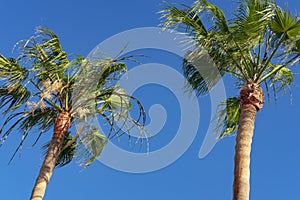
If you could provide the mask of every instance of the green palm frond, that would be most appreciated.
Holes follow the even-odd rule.
[[[279,38],[282,36],[284,36],[285,41],[286,40],[294,38],[298,36],[299,36],[300,28],[300,20],[291,15],[291,13],[286,9],[282,9],[277,6],[275,6],[275,14],[270,24],[270,27],[271,29],[277,36]]]
[[[242,63],[239,62],[243,58],[241,55],[242,50],[233,39],[232,34],[226,20],[223,12],[216,6],[211,4],[206,1],[196,1],[193,7],[181,10],[170,4],[167,9],[161,11],[163,21],[162,25],[166,28],[170,28],[185,32],[189,37],[188,44],[195,49],[195,50],[186,57],[184,63],[183,68],[188,67],[185,74],[192,76],[197,67],[194,67],[190,64],[202,57],[209,56],[212,60],[219,71],[221,76],[226,72],[230,72],[231,74],[239,79],[243,79],[246,75],[241,68]],[[213,22],[211,27],[208,31],[201,26],[197,26],[197,24],[205,24],[201,18],[201,14],[205,14],[206,12],[213,16]],[[198,87],[203,88],[197,93],[199,94],[203,93],[202,89],[208,87],[204,85]],[[196,77],[195,81],[199,81]],[[244,61],[248,63],[247,59]],[[187,81],[191,84],[193,82]],[[185,77],[188,79],[191,77]]]
[[[288,50],[289,53],[292,53],[296,55],[300,55],[300,34],[297,38],[296,36],[296,39],[293,40]]]
[[[21,123],[20,124],[19,129],[23,132],[29,132],[31,131],[33,127],[35,127],[40,131],[33,145],[35,145],[39,139],[41,135],[49,130],[53,127],[55,119],[56,119],[57,115],[57,111],[54,110],[50,108],[37,108],[32,112],[28,113],[28,112],[23,115],[22,118],[23,118]]]
[[[270,31],[275,34],[272,39],[272,43],[271,44],[274,50],[270,56],[269,61],[274,57],[281,58],[281,64],[287,67],[295,64],[299,62],[300,50],[299,52],[300,41],[299,37],[300,29],[300,21],[298,17],[292,16],[290,12],[285,8],[283,9],[275,5],[275,14],[270,23]],[[279,49],[282,51],[277,51]]]
[[[272,71],[270,64],[272,60],[281,57],[285,59],[284,64],[286,66],[299,62],[298,45],[293,45],[300,39],[295,36],[299,35],[299,20],[284,9],[280,9],[273,1],[269,0],[264,1],[258,0],[241,0],[237,9],[234,14],[235,18],[227,21],[222,11],[216,6],[209,3],[205,0],[197,0],[191,8],[185,6],[183,10],[172,5],[168,4],[166,9],[160,12],[162,15],[162,26],[184,32],[189,38],[186,42],[194,48],[193,54],[194,60],[202,56],[209,55],[220,72],[221,76],[225,73],[232,75],[240,81],[245,83],[254,82],[261,82],[269,78],[272,75],[264,76],[270,72],[275,73],[278,71]],[[186,77],[192,89],[196,90],[198,94],[206,93],[209,89],[208,84],[202,81],[204,77],[198,73],[197,67],[193,66],[191,59],[184,58],[183,66]],[[210,28],[203,28],[205,23],[201,17],[206,14],[212,15],[212,19],[207,21],[212,25]]]
[[[219,111],[216,118],[217,118],[217,130],[216,128],[217,133],[221,133],[220,134],[219,138],[221,139],[227,136],[232,134],[236,131],[237,131],[240,114],[240,102],[238,98],[234,97],[233,98],[229,98],[224,102],[222,102],[219,106]]]
[[[13,58],[8,59],[4,57],[4,56],[0,54],[0,76],[1,80],[4,80],[12,84],[15,83],[22,82],[26,76],[28,71],[24,68],[23,68],[19,65],[18,61]]]
[[[78,143],[78,147],[75,154],[80,160],[81,165],[85,167],[87,167],[90,165],[99,157],[108,141],[107,137],[101,133],[99,132],[98,128],[97,128],[93,126],[85,126],[84,130],[82,130],[81,136],[79,141]]]
[[[229,32],[229,28],[227,22],[227,21],[223,12],[220,8],[215,5],[212,4],[205,0],[200,0],[202,1],[196,1],[192,8],[193,11],[198,11],[195,13],[199,13],[199,15],[202,11],[206,12],[203,14],[208,14],[212,16],[212,21],[214,22],[212,26],[212,28],[215,32],[216,31],[224,33]]]
[[[60,79],[64,79],[67,77],[64,73],[70,66],[70,64],[65,51],[63,51],[58,38],[50,29],[44,28],[39,27],[36,32],[36,36],[32,37],[25,41],[20,42],[19,44],[21,52],[20,59],[25,59],[26,62],[33,63],[32,71],[36,72],[36,78],[38,79],[38,83],[42,82],[48,79],[54,81]]]
[[[107,82],[115,80],[118,80],[122,74],[123,75],[127,70],[127,68],[125,64],[126,63],[117,63],[113,62],[108,65],[104,67],[103,73],[102,73],[98,82],[97,88],[99,89],[104,86]]]
[[[285,93],[285,89],[290,87],[294,80],[294,79],[292,71],[288,68],[281,65],[277,66],[273,66],[273,68],[280,68],[280,70],[279,70],[271,77],[270,82],[271,80],[270,87],[274,87],[274,90],[278,92],[284,90],[284,94]]]
[[[0,78],[1,82],[0,91],[0,108],[6,107],[5,113],[11,111],[15,110],[18,108],[28,100],[31,94],[30,93],[22,84],[22,83],[26,78],[28,74],[28,71],[24,68],[19,65],[18,61],[12,58],[10,59],[5,58],[4,56],[0,54]]]
[[[235,41],[239,43],[243,50],[245,49],[249,49],[249,47],[253,47],[257,45],[262,39],[267,29],[266,28],[274,14],[272,7],[269,1],[253,0],[242,0],[239,2],[239,6],[235,13],[235,18],[231,22],[231,28],[233,36]]]
[[[177,8],[173,5],[171,4],[167,4],[167,8],[164,10],[160,11],[162,17],[160,17],[164,20],[161,25],[166,29],[168,28],[173,29],[177,29],[188,30],[193,33],[198,35],[200,38],[201,34],[203,36],[207,35],[207,31],[204,25],[200,19],[198,15],[203,10],[196,10],[192,8],[182,9],[181,10]],[[183,6],[186,7],[188,6]]]
[[[98,98],[102,103],[97,106],[96,112],[102,116],[111,127],[109,132],[107,136],[110,140],[114,137],[118,137],[125,133],[129,135],[132,129],[136,129],[139,133],[145,135],[147,138],[145,130],[144,131],[143,127],[146,121],[146,117],[144,109],[142,105],[139,100],[132,96],[127,94],[125,90],[116,85],[114,89],[103,95],[104,96],[100,95]],[[134,118],[131,117],[130,112],[133,104],[137,107],[139,111],[137,116]]]
[[[137,99],[127,94],[125,90],[119,87],[116,83],[127,70],[125,63],[118,61],[123,59],[113,59],[109,58],[101,59],[96,58],[92,59],[83,59],[78,61],[80,67],[78,79],[75,80],[73,92],[73,103],[72,112],[74,112],[74,118],[78,123],[82,124],[79,129],[81,129],[78,133],[80,138],[76,150],[75,155],[83,166],[87,167],[100,156],[101,152],[108,140],[116,136],[120,136],[125,133],[128,133],[134,128],[140,129],[145,123],[145,114],[143,108]],[[109,127],[109,131],[106,136],[101,133],[94,127],[90,123],[98,116],[103,117]],[[130,100],[137,104],[140,111],[140,113],[136,119],[132,119],[130,115],[131,108],[131,104]]]
[[[75,107],[79,107],[75,105],[81,105],[83,99],[90,99],[86,97],[90,97],[91,100],[96,98],[97,95],[102,95],[110,92],[116,83],[120,78],[127,70],[127,66],[123,63],[114,60],[109,57],[105,59],[81,59],[77,60],[77,65],[80,67],[74,79],[75,83],[71,87],[76,91],[73,91],[74,95],[73,96],[73,103]]]
[[[215,85],[220,79],[221,77],[224,73],[224,71],[218,71],[218,70],[209,59],[205,56],[196,56],[192,55],[192,51],[190,55],[186,55],[186,59],[183,60],[183,67],[182,67],[184,75],[186,79],[189,84],[187,84],[187,89],[189,90],[191,89],[196,91],[196,95],[198,96],[207,94]],[[194,58],[198,58],[195,61]]]
[[[57,113],[52,110],[48,108],[40,109],[41,108],[34,110],[34,113],[29,112],[25,112],[11,113],[6,119],[2,125],[1,129],[0,130],[0,135],[2,135],[0,138],[0,146],[4,143],[10,134],[14,131],[19,130],[22,134],[22,139],[12,156],[9,162],[11,162],[18,151],[21,149],[24,142],[27,137],[34,127],[38,129],[39,131],[38,135],[37,135],[33,144],[31,145],[33,146],[38,142],[42,134],[49,130],[49,129],[53,127],[54,121],[57,116]]]
[[[0,109],[1,109],[5,108],[4,113],[8,113],[9,111],[13,111],[15,110],[26,103],[29,98],[30,98],[31,94],[27,89],[20,84],[14,84],[12,85],[0,86]]]
[[[104,104],[102,104],[102,108],[109,108],[113,110],[121,110],[125,112],[123,113],[128,113],[131,108],[130,99],[125,90],[117,85],[112,91],[107,94],[109,95],[103,95],[105,96],[101,97],[101,100],[104,101]]]

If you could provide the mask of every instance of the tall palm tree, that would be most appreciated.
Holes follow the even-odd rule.
[[[198,0],[191,7],[178,5],[167,4],[166,8],[161,11],[164,28],[175,29],[185,33],[187,37],[187,42],[195,49],[186,55],[183,64],[184,74],[192,89],[196,91],[198,95],[203,95],[210,91],[218,81],[218,76],[213,76],[213,70],[201,65],[201,61],[208,55],[218,70],[221,77],[227,74],[236,78],[240,91],[239,97],[233,97],[228,99],[223,103],[224,107],[218,112],[220,138],[237,131],[234,164],[233,200],[244,200],[249,199],[250,183],[250,154],[255,120],[257,112],[262,109],[264,102],[264,93],[262,87],[273,88],[275,92],[284,91],[293,83],[293,74],[289,67],[299,63],[300,51],[300,21],[288,11],[279,7],[273,0],[240,0],[231,20],[227,20],[221,9],[205,0]]]
[[[42,199],[55,166],[64,166],[75,158],[79,159],[85,168],[98,158],[108,140],[124,133],[129,133],[135,127],[142,133],[145,120],[145,114],[139,101],[135,98],[126,94],[125,90],[117,86],[117,81],[126,70],[125,58],[94,58],[88,60],[80,56],[68,56],[61,46],[57,36],[50,29],[38,28],[36,34],[30,38],[17,44],[19,56],[17,59],[8,59],[0,54],[0,75],[1,79],[0,94],[0,106],[6,118],[0,131],[2,144],[12,132],[18,128],[22,134],[22,139],[12,158],[22,146],[26,138],[38,129],[40,133],[36,135],[35,145],[41,136],[53,127],[52,141],[43,146],[47,151],[31,195],[32,200]],[[110,128],[110,132],[105,135],[99,131],[93,119],[98,116],[103,117]],[[137,104],[135,111],[139,113],[138,118],[134,119],[129,116],[132,102]],[[77,129],[71,128],[76,123]]]

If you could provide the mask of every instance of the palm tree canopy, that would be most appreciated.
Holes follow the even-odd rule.
[[[240,0],[238,4],[238,8],[234,11],[232,19],[227,20],[221,9],[205,0],[198,0],[190,7],[184,5],[176,6],[171,4],[167,4],[165,9],[160,12],[162,16],[162,26],[166,29],[175,29],[184,33],[187,37],[187,43],[194,51],[187,53],[183,62],[183,71],[191,90],[195,90],[198,95],[203,95],[208,93],[223,75],[228,74],[236,78],[240,86],[248,84],[258,84],[265,83],[267,90],[270,86],[276,92],[287,89],[292,84],[294,79],[291,67],[299,63],[300,51],[300,20],[289,12],[286,8],[282,9],[272,0]],[[232,133],[237,129],[239,108],[239,102],[234,100],[234,98],[229,98],[223,105],[218,119],[221,124],[221,137]],[[203,71],[202,59],[211,60],[218,70],[220,76],[214,76],[213,69],[206,68]]]
[[[0,93],[0,106],[6,118],[0,130],[1,140],[1,146],[10,134],[15,130],[19,129],[22,134],[22,140],[13,155],[14,156],[25,140],[34,129],[40,131],[33,145],[35,145],[42,134],[53,128],[54,122],[60,112],[68,112],[72,117],[72,124],[75,122],[81,126],[77,126],[76,134],[68,133],[65,138],[65,145],[62,150],[61,155],[57,163],[58,166],[62,166],[68,163],[75,157],[80,157],[83,165],[88,166],[99,156],[108,140],[123,132],[129,133],[132,128],[136,128],[142,132],[145,121],[145,114],[143,108],[137,99],[127,94],[125,90],[119,87],[117,83],[118,79],[126,72],[126,64],[119,59],[108,58],[88,60],[80,56],[69,56],[62,48],[58,38],[51,30],[44,28],[38,28],[35,35],[26,40],[21,41],[16,45],[19,55],[17,59],[12,58],[8,59],[0,54],[0,76],[1,80]],[[111,128],[109,133],[105,135],[98,130],[89,120],[98,116],[103,117]],[[137,103],[140,114],[137,119],[132,119],[129,114],[132,103]],[[119,126],[120,120],[125,124],[130,126],[123,127]],[[87,94],[89,98],[84,98]],[[48,144],[43,147],[47,148]]]

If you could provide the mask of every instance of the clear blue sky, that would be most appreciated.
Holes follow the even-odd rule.
[[[210,154],[203,159],[198,159],[198,153],[208,127],[210,116],[210,104],[209,97],[199,98],[199,103],[201,114],[200,127],[193,143],[180,159],[168,167],[151,173],[139,174],[124,173],[107,167],[100,162],[96,162],[84,171],[74,162],[62,168],[55,170],[46,193],[45,200],[80,199],[105,199],[109,200],[122,199],[138,200],[170,199],[177,200],[188,199],[192,200],[197,199],[212,200],[231,199],[233,176],[233,162],[235,137],[228,137],[218,143]],[[2,1],[0,16],[1,20],[0,41],[0,52],[9,58],[13,46],[18,40],[27,38],[33,34],[35,27],[42,25],[50,28],[56,32],[60,39],[64,49],[69,53],[75,53],[86,55],[98,44],[109,37],[126,30],[142,27],[157,26],[159,22],[160,1],[132,1],[98,1],[94,0],[76,1],[47,0],[43,1],[32,0],[28,1],[23,0],[15,1]],[[293,101],[292,105],[288,96],[278,96],[277,102],[266,103],[263,110],[258,113],[255,131],[251,161],[251,199],[294,200],[300,199],[300,144],[299,126],[300,99],[300,88],[293,88]],[[7,165],[8,161],[20,138],[20,134],[15,132],[0,149],[0,199],[7,200],[16,200],[29,199],[32,188],[42,161],[42,152],[39,147],[51,137],[51,133],[45,134],[39,144],[30,150],[30,142],[25,144],[20,158],[16,157],[12,164]],[[153,104],[160,103],[164,105],[167,112],[171,112],[172,117],[167,120],[166,126],[155,139],[150,140],[150,144],[156,148],[162,147],[171,140],[178,123],[178,112],[172,115],[177,105],[176,101],[167,89],[154,85],[141,88],[136,92],[136,96],[144,103],[146,109]],[[177,56],[149,51],[152,56],[147,59],[143,59],[143,63],[153,62],[166,64],[180,70],[180,60]],[[235,7],[235,0],[225,0],[221,1],[213,0],[211,2],[221,7],[228,16]],[[300,11],[300,6],[298,0],[288,0],[288,6],[292,12],[296,10]],[[225,86],[228,94],[237,94],[231,82]],[[192,4],[192,0],[174,0],[174,2]],[[283,6],[286,1],[278,0],[279,4]],[[120,138],[126,141],[128,138]]]

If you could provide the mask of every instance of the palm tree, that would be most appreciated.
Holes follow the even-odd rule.
[[[58,38],[51,30],[44,28],[38,28],[36,34],[27,40],[19,42],[17,45],[20,56],[16,59],[8,59],[0,54],[0,75],[1,79],[0,96],[0,106],[6,118],[0,131],[2,144],[13,131],[18,128],[22,134],[22,139],[12,157],[18,152],[27,137],[36,129],[40,131],[33,145],[37,143],[41,135],[45,134],[49,129],[53,128],[52,141],[45,145],[46,154],[31,195],[32,200],[42,199],[55,166],[64,166],[76,157],[85,168],[98,158],[109,139],[119,136],[124,133],[129,133],[135,127],[142,133],[145,120],[145,114],[139,101],[135,98],[126,94],[125,90],[117,86],[117,81],[126,71],[125,58],[94,58],[88,60],[80,56],[69,56],[62,49]],[[98,116],[103,117],[111,131],[105,135],[99,131],[93,119]],[[132,102],[137,104],[135,111],[139,113],[138,118],[134,119],[129,116]],[[77,125],[75,132],[71,126]]]
[[[299,63],[300,49],[300,21],[288,11],[279,7],[273,0],[242,0],[238,2],[238,7],[233,14],[233,19],[227,21],[221,9],[205,0],[198,0],[190,7],[184,5],[180,7],[171,4],[167,4],[165,9],[161,11],[164,29],[175,29],[184,33],[187,37],[187,43],[195,49],[186,54],[183,63],[183,71],[191,90],[195,90],[199,96],[210,91],[218,81],[217,76],[213,76],[212,70],[200,64],[203,59],[208,55],[218,70],[221,77],[227,74],[236,78],[240,92],[240,96],[227,99],[218,115],[218,129],[221,138],[237,131],[234,164],[233,200],[244,200],[249,199],[250,185],[250,154],[255,120],[257,112],[262,109],[264,102],[264,94],[262,86],[267,90],[272,87],[275,93],[289,88],[294,79],[290,67]],[[209,20],[204,22],[203,17]]]

